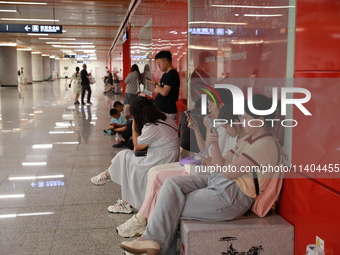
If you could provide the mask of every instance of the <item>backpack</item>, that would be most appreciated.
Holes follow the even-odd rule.
[[[270,209],[275,209],[276,203],[278,200],[280,192],[282,187],[283,179],[283,172],[274,172],[273,176],[270,179],[266,189],[259,195],[259,186],[258,179],[256,171],[253,171],[253,177],[257,196],[255,197],[255,201],[251,208],[251,212],[252,211],[260,217],[264,217],[268,213]],[[274,140],[277,146],[279,153],[279,159],[278,166],[283,166],[283,158],[280,145],[272,136],[270,139]]]
[[[22,75],[21,74],[21,71],[19,69],[18,71],[18,76]]]

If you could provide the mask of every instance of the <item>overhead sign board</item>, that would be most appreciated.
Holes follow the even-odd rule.
[[[89,64],[92,62],[90,61],[72,61],[72,63],[80,63]]]
[[[88,58],[91,56],[87,55],[66,55],[68,54],[64,55],[66,54],[62,54],[58,56],[61,58]]]
[[[0,32],[13,33],[45,33],[58,34],[62,34],[62,26],[60,25],[39,25],[19,24],[0,24]]]

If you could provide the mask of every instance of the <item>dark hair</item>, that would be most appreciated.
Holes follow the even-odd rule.
[[[131,101],[130,108],[130,113],[134,120],[135,126],[135,131],[139,134],[141,134],[141,131],[144,125],[148,123],[157,125],[158,120],[166,120],[166,115],[158,110],[155,106],[148,98],[144,97],[137,97]]]
[[[75,68],[76,72],[76,77],[78,75],[80,68],[78,67]]]
[[[115,101],[113,105],[113,108],[115,108],[119,106],[125,106],[119,101]]]
[[[134,64],[131,66],[131,72],[137,71],[138,73],[139,80],[141,80],[141,75],[138,65]]]
[[[170,51],[161,51],[157,53],[155,57],[155,60],[164,58],[170,61],[171,63],[172,59],[172,55]]]
[[[253,105],[253,107],[258,110],[267,110],[271,108],[273,103],[273,102],[272,98],[268,98],[267,96],[259,94],[257,94],[252,97]],[[273,119],[275,116],[277,108],[276,108],[274,112],[268,115],[257,115],[251,112],[248,106],[248,100],[245,100],[245,106],[244,104],[245,113],[246,113],[254,118],[259,119],[257,118],[263,117],[266,119]],[[269,121],[267,122],[266,120],[265,125],[270,126],[271,126],[271,122]]]
[[[221,88],[217,88],[217,89],[211,91],[211,95],[214,97],[212,98],[209,94],[208,99],[208,100],[212,102],[216,102],[217,106],[219,106],[219,108],[221,103],[223,103],[225,105],[232,105],[233,101],[233,97],[231,92],[229,91],[231,90]]]
[[[144,69],[144,73],[146,71],[150,71],[150,66],[147,64],[145,64]]]
[[[112,116],[118,114],[118,110],[114,108],[113,108],[111,109],[110,110],[110,116]]]

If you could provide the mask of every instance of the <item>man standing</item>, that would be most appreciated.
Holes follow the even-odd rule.
[[[89,75],[86,70],[87,68],[86,64],[83,64],[83,68],[81,72],[81,83],[82,87],[81,102],[82,105],[88,104],[92,104],[90,100],[91,98],[92,91],[90,86],[89,79],[88,80]],[[85,103],[84,101],[85,93],[87,90],[87,102]]]
[[[208,51],[201,51],[199,55],[198,64],[197,66],[191,75],[190,80],[190,97],[192,102],[194,103],[200,98],[201,98],[202,93],[204,93],[202,89],[199,89],[206,86],[214,86],[211,83],[210,77],[208,73],[212,70],[215,65],[216,61],[216,57],[212,52]]]
[[[175,120],[177,113],[177,109],[176,102],[178,101],[179,93],[180,79],[177,70],[173,68],[172,61],[172,55],[170,51],[161,51],[156,54],[155,59],[157,65],[164,73],[161,79],[159,84],[153,80],[149,81],[155,88],[154,92],[158,94],[155,99],[155,106],[161,111],[167,114],[171,118]]]

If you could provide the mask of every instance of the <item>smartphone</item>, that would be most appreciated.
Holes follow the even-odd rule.
[[[209,118],[207,119],[209,124],[211,128],[211,132],[214,134],[217,134],[217,130],[216,129],[213,125],[213,122],[211,118]]]
[[[190,118],[194,125],[195,126],[197,127],[198,125],[197,121],[190,115],[190,111],[184,111],[184,112],[188,119],[189,118]]]
[[[145,78],[150,81],[153,80],[148,77]]]
[[[209,162],[211,162],[211,160],[197,153],[195,153],[195,156],[197,156],[202,160]]]

